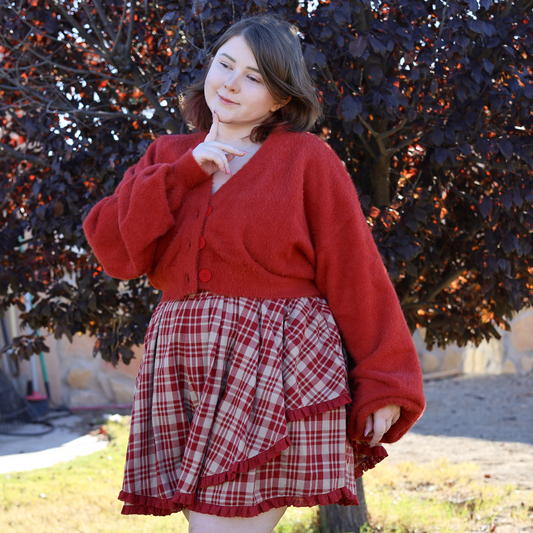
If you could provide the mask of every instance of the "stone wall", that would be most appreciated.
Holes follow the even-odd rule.
[[[517,315],[511,323],[512,331],[501,331],[502,337],[500,341],[493,339],[489,342],[483,342],[477,347],[471,344],[464,347],[452,345],[443,350],[434,348],[431,352],[426,349],[423,341],[424,329],[418,329],[414,336],[415,344],[420,357],[423,372],[427,374],[436,372],[456,370],[468,374],[524,374],[532,372],[533,368],[533,309],[526,309]]]
[[[85,407],[116,404],[132,404],[135,379],[142,356],[142,346],[135,349],[135,358],[128,367],[122,363],[115,367],[92,355],[94,339],[86,336],[76,335],[72,344],[64,338],[59,341],[50,336],[47,341],[51,351],[45,355],[50,380],[52,405],[65,405],[71,407]],[[454,371],[471,374],[529,373],[533,371],[533,308],[519,313],[512,322],[512,332],[502,332],[502,339],[483,343],[477,347],[471,345],[460,348],[455,345],[442,349],[426,350],[423,340],[424,330],[419,330],[415,333],[414,338],[424,374],[446,371]],[[20,365],[19,388],[21,392],[25,393],[26,382],[31,374],[28,362],[24,362]],[[39,363],[39,392],[44,392]]]
[[[51,351],[44,353],[51,392],[49,406],[87,407],[116,404],[132,404],[135,379],[142,357],[142,346],[134,349],[135,359],[128,365],[120,363],[116,368],[102,360],[100,356],[93,357],[94,338],[82,335],[75,335],[72,344],[65,338],[58,340],[51,336],[47,336],[46,343]],[[19,375],[12,380],[21,394],[25,395],[27,391],[27,384],[31,377],[31,367],[29,361],[20,361],[19,366]],[[10,338],[23,333],[18,326],[18,314],[12,307],[6,317],[7,332]],[[45,395],[43,375],[39,358],[35,357],[35,365],[37,372],[37,391]],[[12,375],[5,355],[0,362],[3,369],[8,375]],[[3,344],[0,340],[0,349]]]
[[[121,363],[116,367],[102,360],[100,356],[94,357],[92,353],[94,342],[94,338],[83,336],[75,336],[72,345],[66,338],[56,342],[55,350],[59,363],[59,375],[61,386],[61,395],[63,403],[71,407],[79,407],[110,404],[132,404],[135,378],[139,367],[142,355],[142,348],[135,348],[135,357],[129,365]]]

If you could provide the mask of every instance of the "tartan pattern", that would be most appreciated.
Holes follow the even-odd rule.
[[[357,503],[355,493],[354,451],[346,438],[346,404],[350,402],[345,361],[337,327],[325,300],[319,297],[265,300],[222,296],[202,292],[179,300],[162,302],[155,311],[145,338],[145,351],[137,379],[123,488],[120,498],[125,501],[125,514],[167,514],[185,507],[216,513],[217,508],[257,507],[261,502],[290,500],[292,505],[302,505],[311,498],[341,490],[348,503]],[[236,516],[249,516],[249,510],[240,510]]]
[[[356,491],[353,458],[353,451],[346,438],[345,409],[341,406],[325,413],[303,419],[290,423],[289,432],[291,446],[269,461],[252,470],[238,474],[234,480],[200,489],[196,495],[197,504],[208,504],[214,507],[221,505],[231,507],[256,506],[263,501],[283,497],[291,497],[291,506],[305,506],[307,502],[306,497],[327,494],[345,486],[355,495]]]

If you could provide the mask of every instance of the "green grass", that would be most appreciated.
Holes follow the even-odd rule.
[[[116,499],[121,486],[127,440],[128,428],[126,424],[108,423],[105,428],[112,438],[110,445],[105,450],[48,468],[0,476],[0,531],[8,531],[12,533],[48,533],[69,532],[92,533],[160,532],[187,533],[186,520],[181,513],[168,517],[128,517],[120,515],[122,504]]]
[[[499,531],[498,526],[509,528],[505,531],[519,531],[523,528],[531,525],[533,517],[533,491],[520,491],[510,484],[504,486],[491,483],[481,477],[477,466],[472,463],[451,464],[444,458],[430,465],[418,466],[411,463],[404,463],[376,469],[365,474],[365,490],[371,527],[366,528],[368,532],[405,533],[439,532],[438,533]]]
[[[111,437],[111,443],[105,450],[48,468],[5,475],[0,475],[0,531],[12,533],[56,533],[60,532],[99,533],[187,533],[187,523],[182,513],[164,517],[142,516],[124,516],[120,514],[122,504],[116,499],[121,486],[128,434],[127,423],[108,422],[105,426],[106,431]],[[276,533],[316,533],[316,509],[294,508],[288,511],[276,529]]]
[[[127,424],[109,422],[105,427],[112,439],[108,449],[49,468],[0,476],[0,530],[12,533],[56,533],[61,532],[100,533],[187,533],[187,523],[181,512],[168,517],[121,516],[121,504],[116,498],[121,486],[128,431]],[[512,524],[513,528],[504,531],[514,532],[531,523],[533,516],[533,491],[518,491],[510,485],[504,487],[479,479],[475,465],[466,463],[455,465],[440,461],[432,465],[423,467],[408,463],[389,466],[385,463],[365,475],[365,489],[370,521],[366,533],[479,532],[499,531],[495,526]],[[276,529],[276,533],[318,533],[317,508],[290,508]]]

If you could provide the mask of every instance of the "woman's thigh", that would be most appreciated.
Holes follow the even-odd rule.
[[[255,517],[249,518],[236,517],[230,518],[198,513],[193,511],[184,510],[184,514],[189,522],[189,533],[272,533],[272,531],[282,517],[287,508],[287,507],[272,509]]]

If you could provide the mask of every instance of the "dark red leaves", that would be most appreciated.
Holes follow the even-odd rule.
[[[192,4],[162,0],[157,8],[136,6],[131,49],[125,52],[128,32],[123,30],[113,55],[101,43],[111,43],[106,27],[80,9],[70,10],[80,29],[90,28],[87,39],[80,36],[59,7],[75,5],[73,0],[58,3],[22,2],[21,14],[13,7],[2,8],[0,52],[4,78],[0,89],[1,144],[14,152],[0,153],[0,306],[19,305],[29,328],[47,328],[70,339],[79,331],[96,336],[96,349],[108,361],[131,360],[131,346],[142,342],[147,322],[160,297],[143,279],[120,284],[106,276],[90,253],[81,230],[81,223],[93,203],[114,191],[127,168],[135,163],[157,135],[189,130],[179,114],[177,98],[186,86],[204,74],[207,53],[217,37],[241,16],[270,11],[299,25],[306,61],[325,108],[317,130],[327,132],[327,141],[345,163],[358,189],[377,244],[394,283],[411,328],[425,326],[427,344],[478,341],[495,335],[517,309],[533,300],[531,242],[533,227],[533,101],[531,19],[513,3],[504,19],[501,4],[491,0],[433,3],[419,0],[373,7],[367,0],[319,2],[316,9],[307,13],[307,5],[283,0],[197,3],[200,13],[194,13]],[[103,2],[104,9],[115,32],[122,18],[122,3]],[[39,342],[30,337],[15,342],[12,354],[39,353]],[[40,297],[26,314],[23,297],[26,292]],[[435,293],[446,278],[454,281]],[[377,190],[386,201],[376,202]]]
[[[355,58],[362,57],[367,47],[368,42],[365,37],[361,35],[351,42],[349,46],[349,50]]]

